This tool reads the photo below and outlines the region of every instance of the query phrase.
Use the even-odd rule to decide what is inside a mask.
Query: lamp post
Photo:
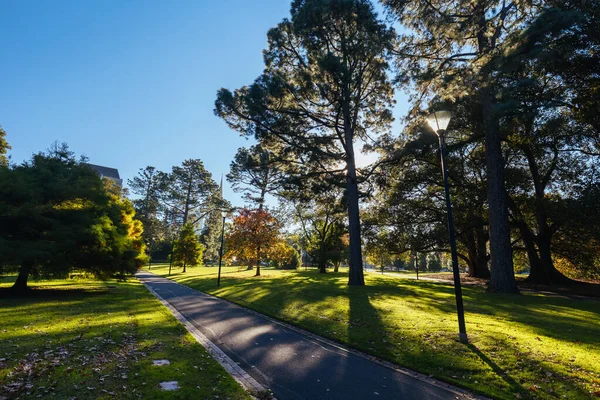
[[[175,235],[172,239],[171,244],[171,252],[169,266],[169,271],[168,276],[172,275],[171,274],[172,267],[173,263],[174,252],[175,248]]]
[[[152,242],[150,241],[149,240],[146,244],[147,246],[149,259],[148,264],[148,270],[152,269],[151,268],[152,254],[151,255],[152,249],[152,245],[151,247]]]
[[[219,255],[219,264],[218,275],[217,286],[220,286],[221,274],[222,259],[224,247],[224,229],[226,216],[226,212],[222,211],[221,213],[222,217],[222,233],[220,250]]]
[[[468,343],[464,316],[464,312],[459,270],[454,226],[451,201],[449,189],[447,169],[445,161],[445,131],[451,118],[451,113],[448,111],[437,111],[427,116],[428,123],[437,135],[439,139],[440,154],[445,193],[446,202],[448,217],[448,226],[453,272],[454,284],[458,318],[459,330],[459,341],[464,344]]]

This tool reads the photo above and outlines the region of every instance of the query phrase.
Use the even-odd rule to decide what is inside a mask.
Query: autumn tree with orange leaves
[[[276,244],[279,239],[281,224],[276,218],[267,211],[263,209],[259,209],[253,210],[245,208],[239,211],[239,215],[233,218],[233,225],[227,240],[228,254],[229,258],[234,257],[249,260],[250,265],[256,264],[256,272],[255,276],[260,276],[260,261],[270,247]]]

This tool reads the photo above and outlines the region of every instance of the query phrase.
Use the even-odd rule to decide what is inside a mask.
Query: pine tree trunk
[[[348,211],[350,247],[349,285],[365,286],[364,278],[362,258],[360,222],[358,189],[354,156],[353,145],[351,142],[346,142],[348,153],[347,158],[347,177]]]
[[[15,282],[11,288],[12,291],[16,293],[22,293],[26,292],[28,279],[30,273],[33,268],[33,264],[28,261],[22,263],[18,276]]]
[[[508,203],[504,183],[504,162],[502,154],[500,133],[498,123],[494,115],[492,95],[488,86],[479,90],[482,108],[485,136],[486,164],[488,183],[489,227],[491,262],[491,275],[489,291],[507,293],[519,293],[514,275],[514,270],[512,256],[512,247],[510,237],[510,229],[508,215]]]

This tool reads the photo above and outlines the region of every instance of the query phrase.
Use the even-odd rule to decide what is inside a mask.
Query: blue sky
[[[237,148],[251,144],[212,114],[216,92],[221,86],[233,89],[252,82],[263,71],[262,50],[266,47],[266,31],[289,15],[289,0],[228,0],[224,1],[180,0],[173,2],[154,0],[53,1],[3,0],[0,4],[0,123],[7,132],[13,161],[20,162],[30,157],[32,153],[48,148],[53,141],[67,142],[74,152],[87,155],[92,163],[118,168],[123,179],[132,178],[140,168],[150,165],[165,171],[187,158],[200,158],[216,179],[226,173]],[[237,205],[241,205],[240,197],[226,186],[224,194]]]

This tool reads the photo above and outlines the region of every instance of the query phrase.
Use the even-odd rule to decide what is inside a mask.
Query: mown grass
[[[37,282],[31,285],[34,290],[25,297],[13,298],[7,296],[6,288],[10,286],[11,279],[4,278],[0,283],[0,378],[0,398],[19,399],[51,398],[68,399],[192,399],[249,399],[248,395],[205,350],[145,288],[139,281],[132,279],[127,282],[103,282],[87,279],[76,279]],[[181,389],[171,392],[162,391],[158,384],[164,381],[178,381]],[[153,360],[167,359],[172,363],[168,366],[153,366]]]
[[[367,287],[348,287],[346,273],[321,275],[313,271],[280,271],[263,268],[261,277],[253,277],[254,271],[238,271],[237,267],[224,267],[220,288],[216,287],[216,268],[196,267],[183,274],[178,270],[171,275],[172,279],[188,286],[229,300],[398,364],[495,398],[584,399],[600,395],[600,302],[580,300],[534,294],[516,296],[485,293],[482,287],[468,286],[463,288],[469,346],[457,342],[457,325],[453,287],[444,283],[411,280],[371,273],[366,276]],[[151,272],[166,276],[169,268],[153,267]]]

